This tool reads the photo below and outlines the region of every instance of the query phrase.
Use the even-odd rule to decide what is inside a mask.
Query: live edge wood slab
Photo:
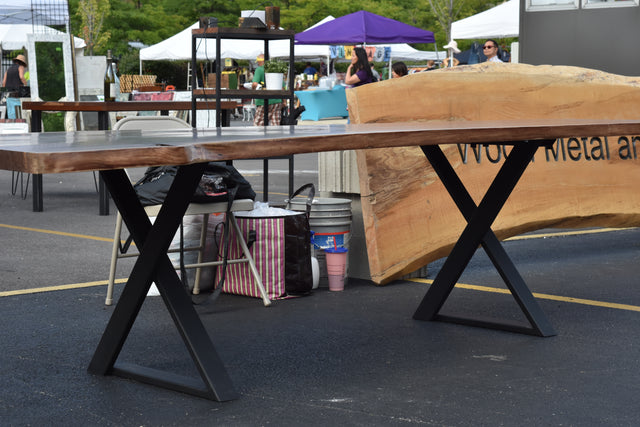
[[[445,254],[459,233],[457,221],[458,213],[444,193],[434,196],[431,192],[441,184],[423,155],[404,147],[439,144],[453,157],[456,168],[464,164],[460,159],[464,155],[466,159],[504,156],[503,151],[476,151],[463,143],[494,143],[596,135],[610,136],[640,134],[640,120],[523,119],[519,120],[437,121],[261,128],[254,127],[168,131],[95,131],[4,135],[0,141],[0,169],[44,174],[50,173],[118,169],[173,164],[180,165],[214,161],[279,156],[302,153],[341,150],[363,150],[379,159],[370,169],[371,176],[366,176],[368,188],[379,188],[379,193],[362,193],[366,203],[367,241],[372,276],[377,283],[384,283],[399,274]],[[545,175],[538,177],[530,191],[516,207],[516,213],[523,213],[511,226],[499,228],[502,236],[554,222],[536,211],[554,211],[547,205],[556,203],[557,181]],[[634,182],[628,182],[620,189],[611,186],[606,201],[616,199],[615,222],[619,226],[637,224],[636,196],[628,191]],[[559,198],[555,207],[567,204],[577,212],[604,210],[601,206],[584,208],[599,204],[587,195],[566,201]],[[482,194],[484,174],[465,172],[467,185],[472,193]],[[561,186],[585,187],[595,178],[588,173],[563,182]],[[567,227],[577,217],[566,213],[556,223]],[[567,142],[563,156],[576,156],[579,150]],[[623,175],[633,180],[636,168],[623,162],[629,173]],[[481,165],[487,164],[492,171],[498,167],[493,161],[480,161]],[[621,146],[616,153],[611,147],[608,156],[626,152]],[[630,142],[625,150],[635,153],[635,142]],[[550,163],[563,163],[560,168],[570,167],[567,159]],[[387,151],[385,147],[395,147],[401,151]],[[591,163],[603,164],[609,161],[599,160]],[[597,150],[588,155],[595,158]],[[533,204],[532,212],[525,211]],[[590,217],[597,220],[599,214]]]
[[[640,110],[640,78],[619,76],[588,69],[573,67],[486,63],[420,73],[348,90],[347,97],[351,123],[378,123],[447,121],[461,126],[488,120],[501,121],[495,125],[505,128],[524,119],[539,120],[585,119],[595,122],[600,120],[638,119]],[[546,227],[572,228],[596,226],[623,227],[640,225],[640,165],[638,158],[640,139],[637,132],[606,133],[578,132],[560,138],[552,148],[540,149],[491,229],[501,239]],[[376,283],[385,283],[416,270],[449,253],[466,223],[418,147],[404,147],[357,151],[363,215],[371,276]],[[474,136],[466,135],[457,144],[442,148],[477,204],[510,149],[507,145],[473,146]],[[511,136],[515,141],[527,139],[525,133],[514,132]]]
[[[437,121],[339,125],[324,125],[198,129],[151,131],[147,130],[55,132],[2,135],[0,142],[0,169],[42,174],[116,169],[165,165],[183,165],[214,161],[245,159],[347,149],[355,150],[442,144],[447,145],[465,141],[470,143],[505,142],[516,139],[537,140],[580,134],[584,135],[597,134],[609,135],[632,131],[640,133],[640,120],[494,120],[466,122]]]

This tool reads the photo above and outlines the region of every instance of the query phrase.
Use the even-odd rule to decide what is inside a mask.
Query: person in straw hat
[[[448,56],[443,63],[443,67],[453,67],[459,65],[459,60],[454,57],[454,54],[458,54],[462,52],[459,49],[456,41],[453,40],[443,47],[449,51]]]
[[[4,75],[2,85],[10,92],[19,92],[20,88],[27,86],[27,81],[25,77],[25,71],[27,64],[26,57],[21,54],[16,56],[13,60],[13,65],[8,68]]]

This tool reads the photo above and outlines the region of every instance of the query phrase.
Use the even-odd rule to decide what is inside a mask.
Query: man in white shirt
[[[483,48],[483,52],[486,57],[488,62],[503,62],[498,56],[499,51],[497,43],[495,40],[489,39],[484,43]]]

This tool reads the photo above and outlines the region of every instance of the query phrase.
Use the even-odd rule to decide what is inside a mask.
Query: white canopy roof
[[[393,60],[406,60],[421,61],[442,59],[446,56],[444,52],[438,56],[437,52],[431,51],[421,51],[414,48],[407,44],[393,44],[389,45],[369,45],[381,49],[388,47],[391,49],[390,56]],[[325,59],[331,56],[331,45],[294,45],[294,56],[297,58],[320,58]],[[270,57],[289,57],[289,48],[288,43],[281,43],[284,41],[278,41],[270,43]]]
[[[475,39],[519,37],[519,0],[510,0],[488,10],[455,22],[452,25],[452,39]]]
[[[175,35],[163,41],[156,44],[140,50],[140,60],[190,60],[192,55],[192,30],[200,27],[197,22]],[[258,55],[264,51],[264,42],[257,40],[246,40],[226,39],[221,41],[221,58],[248,59],[255,59]],[[205,39],[203,38],[196,41],[198,42],[196,55],[198,60],[212,60],[216,58],[216,44],[214,39]]]
[[[140,61],[155,60],[191,60],[191,54],[192,30],[198,28],[199,24],[195,23],[177,34],[163,41],[149,47],[140,50]],[[248,40],[222,39],[221,44],[222,51],[220,57],[226,58],[254,60],[260,54],[264,52],[264,42],[260,40]],[[326,57],[329,53],[329,48],[324,46],[303,45],[294,47],[294,56],[299,57]],[[196,54],[198,60],[215,59],[216,55],[215,39],[198,39],[198,44]],[[289,57],[289,40],[279,40],[269,42],[269,52],[271,57]]]
[[[140,61],[157,60],[191,60],[192,29],[198,28],[199,23],[194,23],[192,26],[165,40],[149,47],[140,50]],[[264,42],[260,40],[248,40],[222,39],[221,44],[221,58],[245,59],[254,60],[260,54],[264,52]],[[393,59],[418,60],[437,59],[436,52],[419,51],[406,44],[391,45],[391,55]],[[330,57],[330,45],[294,45],[294,54],[295,58],[317,59]],[[213,60],[216,56],[215,39],[199,39],[196,54],[198,60]],[[269,41],[269,51],[270,57],[289,57],[289,41],[285,40]],[[331,20],[333,16],[329,16],[315,25]]]
[[[29,24],[0,24],[0,46],[5,50],[19,50],[27,46],[27,34],[67,34],[49,27]],[[79,49],[86,47],[86,44],[83,39],[74,36],[74,48]]]
[[[47,2],[36,2],[33,6],[32,10],[32,0],[5,0],[5,3],[0,3],[0,24],[30,24],[35,21],[37,23],[45,23],[49,25],[67,25],[69,20],[67,0],[47,0]]]

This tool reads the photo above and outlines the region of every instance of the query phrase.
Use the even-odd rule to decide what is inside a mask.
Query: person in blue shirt
[[[317,72],[317,70],[312,66],[310,62],[306,62],[306,67],[303,72],[308,75],[314,76]]]

